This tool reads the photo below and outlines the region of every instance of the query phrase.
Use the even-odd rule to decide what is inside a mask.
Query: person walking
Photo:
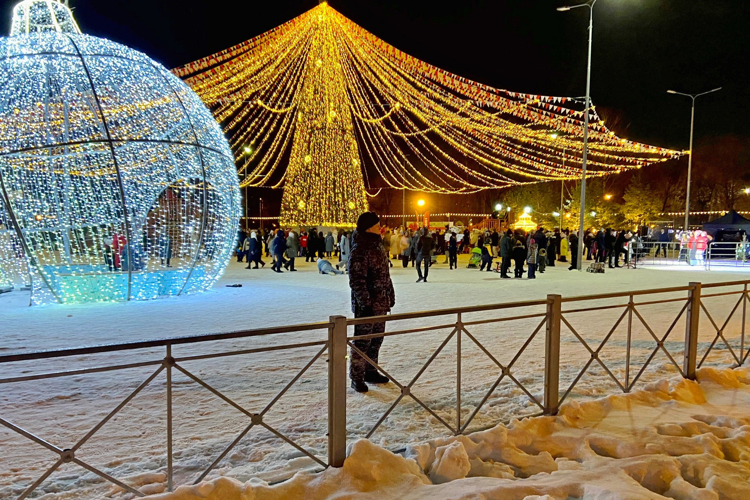
[[[265,263],[262,259],[262,249],[261,240],[255,231],[252,231],[249,238],[248,237],[249,242],[248,265],[245,269],[258,269],[258,263],[264,268]],[[251,267],[254,262],[255,266]]]
[[[271,250],[274,256],[274,262],[272,268],[275,272],[280,273],[284,273],[281,270],[282,264],[283,266],[284,255],[287,248],[286,240],[284,236],[284,232],[281,228],[277,232],[275,237],[272,242],[272,246]]]
[[[414,232],[411,238],[410,258],[411,266],[414,267],[416,262],[417,250],[418,243],[421,236],[421,231],[417,229]]]
[[[429,228],[424,228],[421,236],[418,241],[417,247],[416,268],[417,266],[418,278],[417,283],[422,282],[427,282],[428,275],[431,262],[431,255],[434,245],[434,241],[428,229]],[[422,261],[425,264],[424,277],[421,268]]]
[[[512,233],[509,229],[503,236],[500,241],[500,252],[502,261],[501,264],[501,278],[510,278],[507,273],[509,269],[512,256]]]
[[[395,304],[395,292],[390,276],[389,260],[382,250],[382,238],[380,234],[379,217],[373,212],[365,212],[359,216],[351,250],[349,276],[352,308],[355,318],[387,315]],[[356,392],[363,393],[369,391],[366,382],[378,384],[388,383],[389,379],[379,373],[371,363],[379,363],[379,351],[383,341],[383,336],[361,340],[354,340],[350,355],[350,372],[351,386]],[[385,322],[375,322],[355,325],[354,333],[355,337],[383,333],[385,329]],[[363,355],[370,359],[371,364]]]
[[[293,231],[289,231],[289,234],[286,240],[286,254],[289,260],[284,266],[288,270],[291,272],[297,271],[294,266],[295,260],[299,252],[299,243],[297,239],[296,235]]]

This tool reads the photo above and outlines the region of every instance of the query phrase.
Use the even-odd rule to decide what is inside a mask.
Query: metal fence
[[[134,495],[145,497],[147,493],[115,475],[112,470],[79,456],[79,449],[148,387],[158,383],[166,419],[163,473],[170,491],[179,483],[197,483],[208,477],[253,429],[262,429],[321,467],[340,467],[345,460],[347,443],[358,436],[370,438],[387,426],[406,441],[416,436],[404,429],[405,422],[417,420],[427,436],[465,433],[501,422],[500,411],[511,402],[491,403],[502,384],[515,400],[524,399],[528,406],[506,416],[555,415],[562,403],[570,398],[595,395],[601,381],[608,381],[617,391],[628,392],[647,379],[673,373],[694,380],[697,369],[707,364],[739,366],[747,361],[749,351],[745,341],[749,280],[577,297],[554,295],[538,300],[351,319],[333,315],[328,322],[218,334],[0,356],[0,372],[10,374],[0,380],[4,402],[13,401],[12,384],[37,383],[140,368],[149,370],[148,375],[85,434],[66,447],[55,445],[41,433],[29,430],[30,422],[17,422],[0,411],[0,425],[57,457],[41,476],[27,482],[13,496],[19,499],[29,498],[63,463],[76,465]],[[205,469],[177,477],[173,433],[175,373],[232,408],[243,422],[241,431],[229,439]],[[305,351],[303,366],[268,399],[249,406],[243,397],[217,387],[217,382],[191,368],[191,363],[271,353],[276,357],[298,350]],[[267,418],[271,409],[318,363],[327,362],[326,370],[319,373],[327,413],[311,411],[305,416],[326,445],[319,447],[308,445]],[[373,367],[390,378],[393,383],[365,408],[353,404],[353,393],[348,393],[347,352],[355,349]],[[384,336],[392,350],[410,349],[410,360],[375,362],[353,342]],[[282,338],[269,346],[213,350],[219,342]],[[367,336],[351,336],[354,326],[385,322],[391,331]],[[107,361],[96,366],[62,370],[46,368],[53,361],[82,366],[90,356],[99,364],[103,355]],[[135,351],[147,351],[146,359],[130,362],[112,362]],[[438,379],[425,380],[425,373],[440,364]],[[348,429],[347,424],[370,419],[366,428]],[[307,338],[304,342],[283,341],[289,333]],[[64,427],[67,421],[60,415],[55,424]],[[384,410],[375,414],[376,404]],[[584,383],[588,376],[596,383]],[[0,478],[9,476],[1,469]]]
[[[710,271],[712,267],[717,268],[738,268],[747,266],[750,259],[750,243],[746,242],[710,242],[707,248],[704,263],[706,269]]]

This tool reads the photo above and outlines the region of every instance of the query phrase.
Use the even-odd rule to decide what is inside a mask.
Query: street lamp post
[[[560,211],[560,231],[564,230],[563,229],[563,218],[564,196],[565,180],[561,180],[561,185]],[[562,154],[562,166],[564,171],[565,166],[566,156],[566,149],[563,145]],[[557,139],[559,136],[557,132],[554,132],[549,136],[553,139]]]
[[[585,104],[584,117],[584,132],[583,145],[582,168],[581,190],[580,207],[580,216],[578,250],[577,269],[581,271],[583,263],[584,241],[585,209],[586,181],[586,176],[588,145],[588,133],[590,101],[591,68],[592,48],[593,26],[593,9],[597,0],[590,0],[589,2],[573,6],[558,7],[558,11],[567,11],[581,7],[588,7],[590,11],[588,50],[587,75]]]
[[[712,93],[720,90],[723,88],[721,87],[709,91],[697,94],[689,94],[673,91],[675,90],[668,90],[667,93],[690,97],[692,101],[690,134],[689,157],[686,193],[686,205],[685,214],[684,231],[688,231],[689,225],[690,194],[693,151],[694,111],[695,113],[695,99],[700,96]]]

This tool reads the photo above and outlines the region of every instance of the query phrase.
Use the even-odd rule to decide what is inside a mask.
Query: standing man
[[[577,252],[579,241],[578,236],[576,232],[571,232],[569,239],[569,243],[571,258],[571,265],[567,270],[577,270],[578,258],[578,250]]]
[[[389,259],[383,251],[380,231],[379,218],[374,212],[364,212],[358,219],[356,231],[353,235],[353,241],[349,263],[349,282],[351,290],[352,307],[355,318],[386,315],[395,304],[395,293],[389,272]],[[369,391],[366,382],[384,384],[389,382],[388,378],[378,373],[377,369],[362,356],[359,351],[363,352],[373,363],[378,363],[379,351],[383,341],[383,336],[362,340],[352,342],[356,348],[351,350],[350,372],[351,386],[355,391],[362,393]],[[385,329],[385,322],[356,325],[354,335],[359,336],[383,333]]]
[[[428,273],[431,262],[431,254],[434,247],[434,241],[430,233],[428,228],[424,228],[422,236],[419,239],[417,245],[417,251],[416,264],[418,275],[417,283],[422,282],[427,282]],[[425,266],[424,277],[421,270],[421,265],[424,260]]]
[[[512,239],[512,233],[509,229],[503,236],[500,241],[500,250],[502,262],[501,263],[501,278],[509,278],[508,273],[512,256],[512,250],[513,246]]]

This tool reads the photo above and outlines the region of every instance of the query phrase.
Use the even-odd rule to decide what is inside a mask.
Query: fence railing
[[[390,379],[395,389],[381,394],[394,397],[390,404],[381,399],[385,409],[362,434],[369,439],[388,423],[417,418],[417,410],[436,426],[425,430],[431,437],[441,429],[455,435],[470,432],[472,423],[482,428],[499,423],[498,405],[489,402],[502,383],[527,401],[531,412],[505,416],[554,415],[563,402],[577,395],[585,377],[611,381],[618,391],[630,392],[651,368],[659,376],[666,370],[694,380],[697,369],[710,361],[739,367],[749,358],[745,338],[749,281],[737,281],[575,297],[548,295],[546,299],[351,319],[335,315],[325,322],[221,334],[186,337],[0,356],[0,372],[11,374],[0,379],[5,401],[13,400],[12,384],[76,377],[148,367],[148,375],[85,434],[67,448],[53,444],[40,433],[29,430],[28,425],[0,413],[0,425],[58,456],[42,475],[25,485],[16,498],[29,498],[61,465],[73,463],[136,496],[147,495],[105,468],[77,456],[80,449],[139,394],[158,380],[165,381],[166,445],[164,470],[169,491],[175,487],[173,430],[174,376],[176,372],[234,409],[244,421],[242,431],[226,443],[205,469],[189,476],[187,482],[198,483],[207,477],[254,428],[263,429],[322,467],[341,467],[346,456],[347,442],[358,434],[347,429],[349,409],[362,421],[362,408],[354,406],[348,389],[347,352],[357,352],[370,366]],[[228,394],[188,365],[192,362],[268,353],[276,355],[306,349],[314,353],[275,395],[253,408],[232,394]],[[316,362],[326,360],[327,422],[318,414],[310,413],[311,424],[320,435],[327,434],[327,454],[304,444],[265,417]],[[372,360],[363,344],[380,336],[395,344],[414,335],[419,339],[406,345],[413,355],[409,360]],[[207,352],[211,343],[230,340],[274,339],[293,333],[320,337],[303,342],[279,342],[268,346]],[[104,353],[107,357],[146,350],[146,359],[59,371],[45,367],[54,361],[73,364]],[[423,381],[426,372],[440,362],[440,380],[453,379],[440,396],[433,380]],[[396,327],[383,333],[350,336],[350,330],[384,323]],[[431,352],[415,364],[422,348],[434,344]],[[407,402],[416,406],[397,414],[397,408]],[[196,354],[176,352],[189,347],[201,349]],[[654,366],[658,355],[664,356],[662,365]],[[57,426],[65,426],[65,419],[57,419]],[[543,372],[543,383],[533,374]]]
[[[711,242],[708,246],[703,264],[709,270],[713,267],[744,267],[750,265],[750,243],[746,242]]]

